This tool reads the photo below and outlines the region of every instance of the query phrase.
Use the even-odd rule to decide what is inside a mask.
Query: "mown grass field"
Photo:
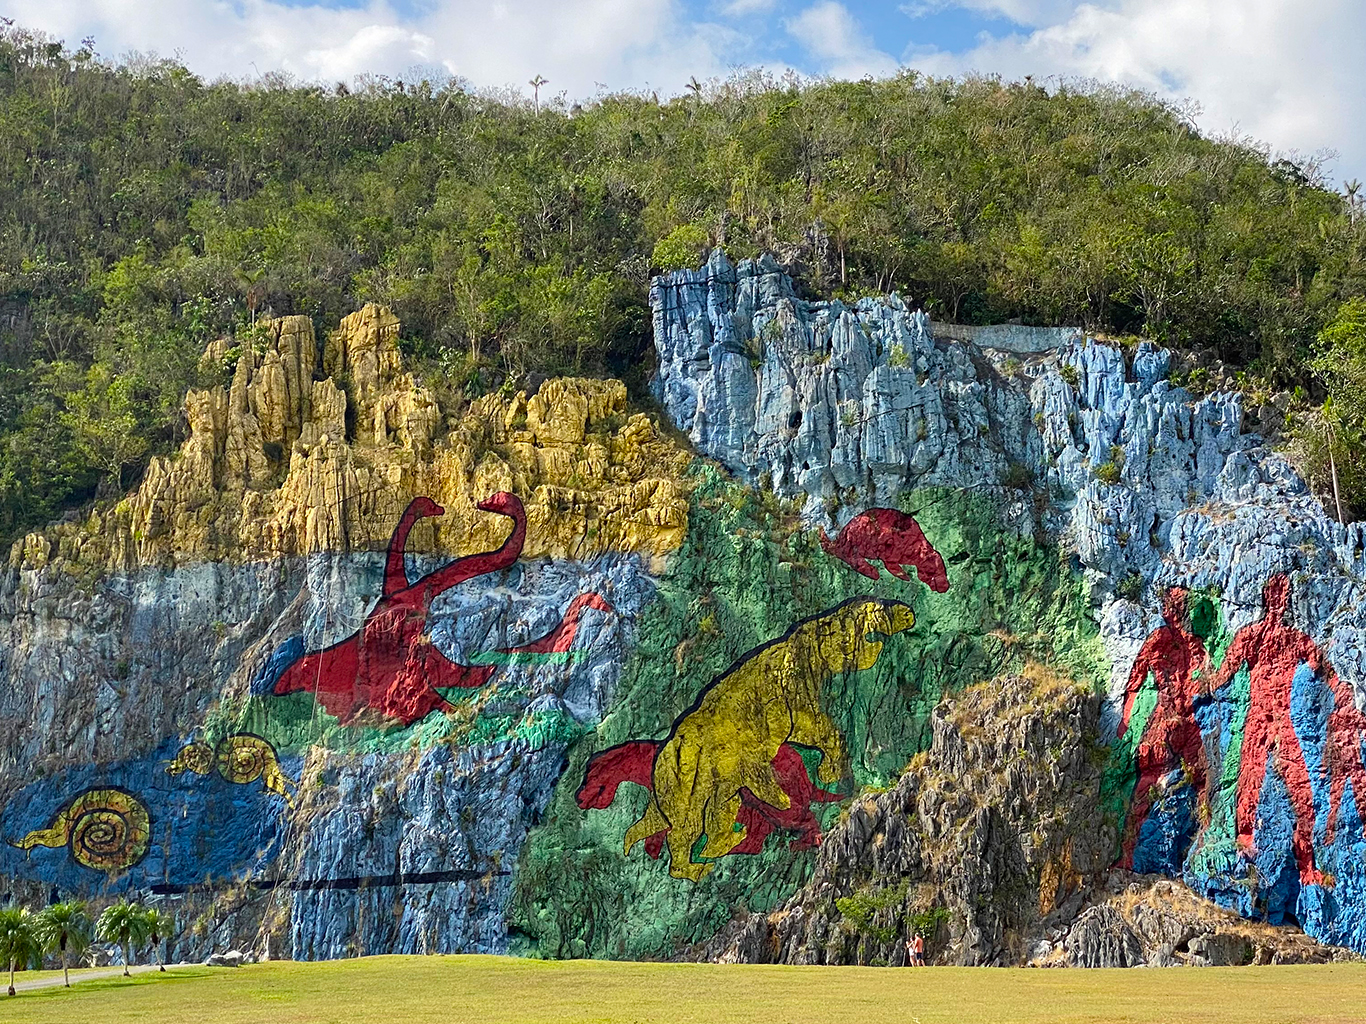
[[[0,1021],[41,1021],[45,1024],[167,1021],[224,1024],[356,1024],[391,1021],[418,1024],[643,1024],[662,1021],[710,1024],[814,1024],[856,1021],[860,1024],[913,1024],[1101,1022],[1227,1022],[1239,1024],[1356,1024],[1366,1019],[1366,965],[1110,971],[1065,970],[816,968],[588,962],[544,962],[480,956],[380,957],[322,963],[272,963],[233,969],[190,968],[28,992],[0,1001]]]

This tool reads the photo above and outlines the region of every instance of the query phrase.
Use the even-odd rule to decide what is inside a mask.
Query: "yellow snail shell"
[[[150,816],[147,808],[135,794],[117,787],[87,789],[62,807],[48,828],[31,832],[12,845],[27,852],[38,846],[56,848],[67,845],[73,859],[80,865],[113,874],[134,866],[146,856],[150,843]]]
[[[214,768],[214,751],[205,743],[197,741],[184,746],[177,754],[175,758],[166,768],[168,774],[176,775],[187,771],[202,775],[209,774]]]
[[[219,774],[230,782],[244,784],[261,779],[266,789],[285,798],[286,802],[293,805],[287,788],[294,783],[281,770],[275,748],[262,737],[247,732],[226,736],[218,745],[216,752],[216,763]]]

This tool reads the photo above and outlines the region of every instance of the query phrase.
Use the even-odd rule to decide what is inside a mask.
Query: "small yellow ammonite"
[[[38,846],[57,848],[67,845],[73,859],[82,866],[114,874],[134,866],[146,856],[149,848],[151,819],[147,808],[135,794],[117,787],[91,788],[79,794],[60,809],[48,828],[30,832],[12,845],[27,852]]]
[[[281,770],[275,748],[262,737],[247,732],[227,735],[213,748],[201,741],[192,742],[181,749],[166,770],[172,775],[188,771],[205,776],[216,769],[221,778],[236,784],[247,784],[260,779],[268,790],[281,796],[292,806],[289,788],[295,784]]]

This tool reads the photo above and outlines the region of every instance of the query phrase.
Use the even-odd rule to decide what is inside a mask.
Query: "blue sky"
[[[528,80],[539,74],[551,81],[541,94],[586,99],[603,90],[642,89],[678,94],[690,79],[723,77],[738,65],[846,78],[889,74],[908,66],[938,76],[975,71],[1044,82],[1081,78],[1138,87],[1184,105],[1204,131],[1258,140],[1274,153],[1302,157],[1336,151],[1327,171],[1334,179],[1366,178],[1366,76],[1359,71],[1366,48],[1366,3],[1361,0],[709,0],[0,0],[0,15],[73,42],[92,35],[105,57],[135,51],[175,55],[205,77],[247,78],[280,70],[302,81],[336,82],[367,72],[401,77],[420,67],[428,73],[458,75],[477,87],[507,88],[529,96]]]
[[[880,2],[876,0],[852,0],[842,4],[878,50],[898,58],[905,56],[910,49],[931,47],[940,51],[960,52],[972,48],[983,33],[999,36],[1024,28],[997,11],[982,11],[930,0],[918,2]],[[755,3],[755,13],[734,20],[762,31],[774,23],[794,18],[812,5],[790,0],[777,0],[767,9]],[[802,46],[786,35],[770,32],[775,57],[798,67],[810,62]],[[709,0],[690,0],[685,7],[696,20],[724,17],[727,5]]]

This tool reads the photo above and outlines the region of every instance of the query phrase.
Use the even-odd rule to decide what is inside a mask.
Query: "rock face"
[[[1328,955],[1308,937],[1366,951],[1366,715],[1366,532],[1334,523],[1285,461],[1245,427],[1239,394],[1192,395],[1168,381],[1169,354],[1147,342],[1127,349],[1062,331],[937,329],[897,299],[805,303],[770,259],[732,265],[718,252],[702,270],[662,276],[652,286],[660,402],[702,458],[629,406],[620,382],[561,380],[452,407],[403,367],[394,317],[367,306],[320,341],[306,318],[285,318],[206,352],[232,383],[187,396],[190,439],[122,501],[21,540],[0,580],[0,870],[18,898],[135,896],[160,902],[176,919],[173,960],[236,949],[249,956],[337,957],[380,952],[514,951],[536,955],[896,963],[917,927],[940,962],[1111,965],[1305,960]]]
[[[445,418],[431,394],[402,369],[394,317],[369,306],[345,320],[319,350],[308,318],[265,323],[261,341],[239,348],[230,386],[187,396],[191,436],[176,458],[155,460],[140,488],[117,506],[19,542],[0,586],[0,794],[4,802],[0,869],[36,899],[60,893],[105,898],[129,892],[162,902],[179,924],[171,955],[200,960],[213,949],[255,948],[303,958],[385,951],[502,950],[506,943],[505,908],[518,851],[558,778],[566,748],[610,703],[634,622],[653,594],[656,565],[686,535],[686,454],[660,436],[646,416],[628,414],[619,382],[548,380],[534,396],[487,397]],[[497,549],[508,535],[509,518],[475,508],[498,490],[521,495],[526,534],[512,563],[427,597],[425,626],[406,656],[477,666],[484,686],[440,693],[442,712],[408,723],[374,715],[343,723],[306,692],[279,695],[261,683],[304,655],[354,636],[392,575],[419,582],[455,556]],[[405,506],[418,494],[442,504],[387,558],[384,549]],[[362,698],[377,677],[355,670],[350,684]],[[371,632],[366,658],[384,658],[384,634]],[[205,359],[230,356],[222,342]]]
[[[1366,947],[1361,914],[1366,895],[1360,861],[1366,785],[1361,746],[1366,663],[1366,528],[1334,523],[1285,460],[1243,428],[1242,397],[1234,392],[1196,397],[1166,380],[1171,356],[1147,342],[1129,351],[1080,338],[1051,351],[1007,337],[995,352],[958,337],[935,337],[925,316],[908,311],[897,297],[855,303],[801,301],[771,260],[730,263],[718,251],[703,269],[659,277],[653,287],[660,398],[678,427],[736,474],[800,501],[805,521],[833,529],[874,505],[922,509],[944,488],[967,488],[1038,508],[1037,524],[1075,554],[1088,605],[1084,617],[1098,623],[1109,667],[1103,732],[1114,743],[1113,810],[1135,797],[1122,828],[1120,864],[1180,877],[1197,891],[1251,918],[1297,922],[1323,940]]]
[[[1100,875],[1110,864],[1115,835],[1100,809],[1102,771],[1097,757],[1100,700],[1090,690],[1031,666],[1029,676],[1007,677],[974,687],[941,703],[932,714],[932,743],[888,791],[858,799],[822,842],[812,879],[782,907],[762,919],[767,941],[754,942],[755,923],[742,923],[752,933],[721,953],[722,957],[794,963],[904,963],[906,942],[918,929],[929,936],[937,961],[967,965],[1001,965],[1021,962],[1044,927],[1075,914],[1084,880]]]
[[[443,416],[432,393],[402,370],[397,321],[386,309],[368,306],[346,318],[326,341],[320,361],[311,320],[297,315],[262,324],[263,340],[239,346],[230,387],[190,392],[185,402],[191,437],[175,459],[154,459],[140,488],[112,510],[82,526],[30,537],[16,557],[19,567],[41,567],[54,555],[113,571],[209,561],[248,561],[327,552],[382,549],[403,509],[415,495],[427,495],[447,507],[447,515],[414,536],[413,550],[463,553],[497,546],[497,524],[473,508],[487,494],[509,489],[523,496],[530,524],[525,555],[588,558],[610,550],[662,555],[676,548],[686,529],[686,503],[676,484],[687,456],[659,438],[646,416],[628,416],[626,389],[616,381],[551,380],[532,396],[485,396],[459,415]],[[225,358],[227,342],[218,342],[204,356],[211,363]]]

